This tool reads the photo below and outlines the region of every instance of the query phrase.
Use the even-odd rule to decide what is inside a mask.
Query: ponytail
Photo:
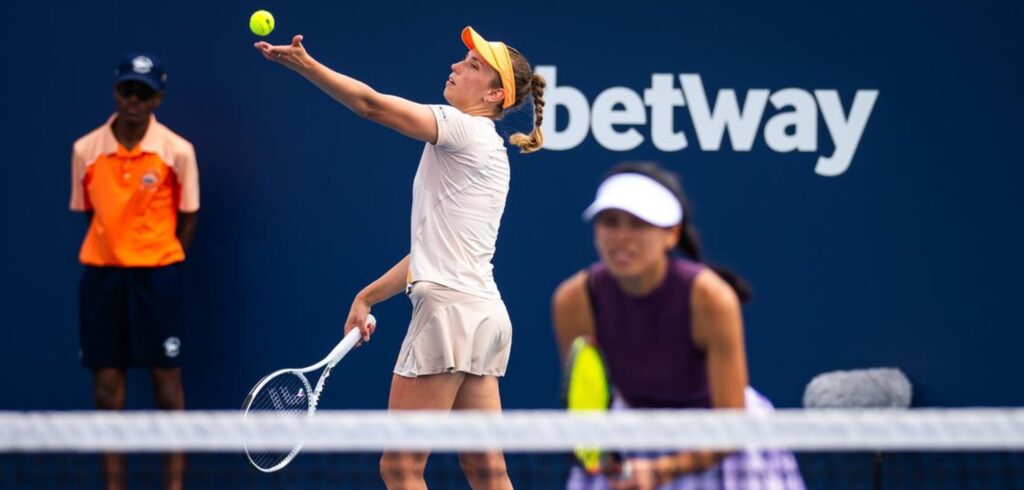
[[[534,72],[526,58],[518,51],[512,47],[508,47],[510,59],[512,63],[515,82],[516,99],[513,105],[502,112],[499,106],[497,116],[499,120],[505,113],[518,107],[528,98],[532,97],[534,110],[533,126],[529,134],[518,133],[512,134],[509,138],[510,143],[520,148],[521,153],[533,153],[542,147],[544,139],[541,129],[544,104],[543,95],[546,84],[545,79]]]
[[[543,111],[544,105],[543,94],[546,84],[544,78],[537,74],[533,74],[530,84],[530,92],[533,99],[534,111],[534,121],[533,128],[530,134],[516,133],[511,135],[509,139],[510,143],[520,148],[522,153],[530,153],[538,150],[542,147],[544,139],[541,129],[543,118]]]
[[[752,297],[749,284],[737,274],[726,268],[706,263],[701,257],[699,241],[695,227],[689,222],[688,213],[689,209],[685,209],[683,221],[680,226],[682,227],[681,234],[677,247],[682,253],[697,262],[702,263],[711,269],[723,279],[727,283],[731,286],[741,303],[747,303]]]

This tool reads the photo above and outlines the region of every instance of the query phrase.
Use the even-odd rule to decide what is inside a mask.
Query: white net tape
[[[246,445],[251,449],[283,449],[302,442],[304,451],[378,451],[384,449],[428,449],[438,451],[466,451],[501,448],[509,452],[545,452],[570,450],[581,445],[620,450],[778,448],[797,450],[989,450],[1024,449],[1024,409],[958,409],[893,411],[784,410],[758,415],[725,411],[618,411],[605,414],[572,414],[562,411],[507,411],[502,414],[474,412],[439,413],[435,412],[322,411],[309,418],[278,417],[272,414],[256,414],[244,419],[237,411],[136,412],[0,412],[0,452],[91,452],[104,450],[152,452],[171,450],[236,452]]]

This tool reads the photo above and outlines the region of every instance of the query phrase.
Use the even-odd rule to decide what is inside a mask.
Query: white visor
[[[666,228],[680,224],[683,216],[683,209],[678,199],[668,188],[649,177],[634,173],[622,173],[606,178],[598,188],[594,202],[584,211],[583,218],[589,221],[602,211],[609,209],[618,209],[629,213],[653,225]]]

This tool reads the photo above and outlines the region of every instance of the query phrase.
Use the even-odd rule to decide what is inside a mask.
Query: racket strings
[[[255,394],[249,407],[250,412],[270,411],[297,417],[304,417],[308,415],[314,396],[305,377],[298,373],[286,372],[272,378]],[[299,448],[288,451],[275,451],[247,450],[247,454],[254,465],[268,471],[288,461]],[[302,441],[296,441],[297,447]]]
[[[286,373],[272,379],[257,393],[252,402],[249,410],[270,410],[288,413],[304,413],[308,411],[310,394],[308,388],[308,384],[300,377],[291,373]]]

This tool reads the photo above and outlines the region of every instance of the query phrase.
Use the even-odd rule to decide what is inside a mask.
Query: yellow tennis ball
[[[269,34],[273,31],[275,23],[273,15],[269,12],[265,10],[259,10],[254,12],[250,18],[250,28],[253,33],[260,36],[265,36]]]

